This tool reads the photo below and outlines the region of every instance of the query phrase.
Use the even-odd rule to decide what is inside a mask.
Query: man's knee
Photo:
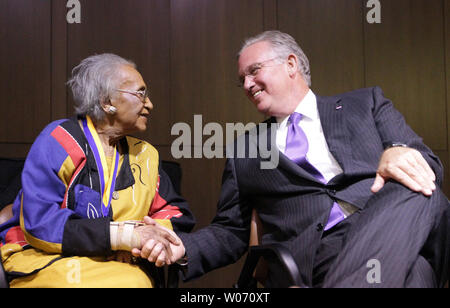
[[[417,192],[413,191],[401,184],[397,182],[389,182],[385,184],[382,190],[375,194],[373,199],[381,199],[376,201],[382,201],[391,206],[397,205],[401,206],[403,205],[413,207],[428,206],[429,209],[438,212],[436,213],[441,213],[450,209],[450,205],[448,200],[439,187],[438,186],[431,196],[424,196],[421,192]],[[411,210],[413,208],[408,208]]]

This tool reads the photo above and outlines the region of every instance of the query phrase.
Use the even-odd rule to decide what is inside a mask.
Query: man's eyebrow
[[[250,69],[256,64],[253,64],[255,63],[251,64],[246,67],[245,68],[242,72],[242,74],[246,74],[249,70]]]
[[[251,64],[246,67],[242,72],[238,74],[239,79],[242,80],[244,79],[244,75],[245,77],[249,72],[250,71],[257,66],[261,64],[260,62],[256,62],[256,63]]]

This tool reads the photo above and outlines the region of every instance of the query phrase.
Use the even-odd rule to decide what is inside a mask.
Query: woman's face
[[[147,127],[147,121],[153,106],[148,96],[143,97],[142,93],[147,90],[146,84],[138,71],[132,67],[124,65],[120,67],[117,73],[119,81],[113,95],[110,99],[110,104],[116,108],[117,110],[113,117],[115,127],[119,129],[125,134],[145,131]]]

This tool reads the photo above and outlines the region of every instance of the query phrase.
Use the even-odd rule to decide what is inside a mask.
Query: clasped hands
[[[173,264],[178,260],[184,257],[185,253],[185,249],[183,243],[175,233],[175,232],[157,224],[154,220],[147,216],[143,218],[145,225],[136,227],[134,230],[138,235],[140,240],[140,248],[132,248],[131,253],[134,257],[139,257],[155,263],[157,267]]]

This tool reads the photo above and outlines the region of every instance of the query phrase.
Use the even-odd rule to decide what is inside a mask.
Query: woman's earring
[[[108,109],[108,113],[110,114],[114,114],[118,111],[117,110],[114,106],[109,106]]]

